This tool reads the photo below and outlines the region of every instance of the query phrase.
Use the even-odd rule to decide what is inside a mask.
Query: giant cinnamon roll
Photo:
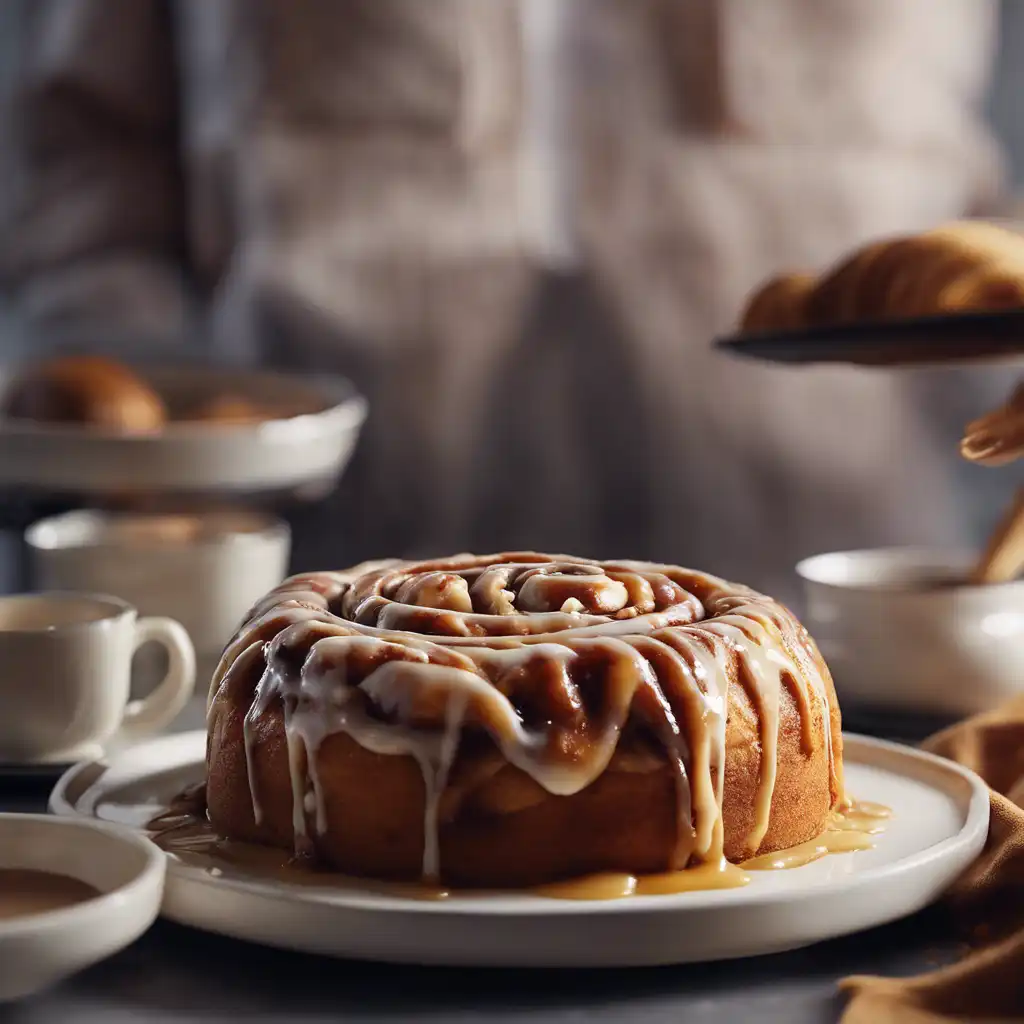
[[[644,874],[733,861],[792,846],[819,835],[843,797],[840,716],[831,678],[810,636],[787,608],[747,588],[674,566],[513,552],[415,563],[391,562],[292,577],[259,603],[226,649],[212,682],[208,710],[207,806],[211,825],[225,837],[292,849],[298,856],[345,873],[384,879],[429,879],[460,886],[529,886],[604,871]]]

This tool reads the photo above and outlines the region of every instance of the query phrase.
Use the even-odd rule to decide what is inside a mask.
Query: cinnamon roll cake
[[[212,827],[224,837],[288,849],[311,864],[353,875],[390,880],[423,880],[464,887],[529,887],[600,872],[647,874],[732,862],[793,846],[820,835],[844,797],[840,713],[828,670],[808,633],[787,608],[754,591],[696,571],[631,561],[604,562],[526,552],[411,562],[393,561],[292,577],[261,601],[227,647],[212,681],[208,710],[207,809]]]

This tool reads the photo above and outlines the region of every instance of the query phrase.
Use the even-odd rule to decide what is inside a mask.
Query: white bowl
[[[147,839],[115,826],[26,814],[0,814],[0,869],[28,869],[59,874],[83,881],[101,891],[99,896],[65,908],[0,921],[0,1001],[10,1001],[30,995],[125,948],[147,930],[158,916],[163,894],[166,863],[163,853]]]
[[[0,486],[97,495],[112,493],[260,493],[299,489],[327,493],[341,475],[355,446],[368,407],[351,383],[343,378],[185,365],[172,368],[146,368],[143,375],[174,411],[226,392],[261,403],[283,402],[307,410],[297,415],[248,424],[174,421],[153,435],[128,436],[73,424],[56,424],[0,418],[0,443],[4,447],[0,468]],[[0,367],[0,396],[17,375],[18,367]]]
[[[926,584],[965,578],[974,561],[969,553],[921,549],[885,549],[828,553],[807,559],[796,566],[807,598],[804,621],[831,669],[841,700],[868,710],[956,717],[988,710],[1024,692],[1024,581],[985,586],[953,585],[929,589]]]

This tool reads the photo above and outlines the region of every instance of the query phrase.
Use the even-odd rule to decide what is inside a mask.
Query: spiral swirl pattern
[[[464,731],[484,731],[508,761],[555,795],[581,791],[606,769],[628,724],[654,737],[675,770],[678,797],[676,867],[721,857],[721,817],[728,685],[744,685],[760,714],[762,763],[758,786],[758,815],[747,844],[755,851],[768,828],[783,685],[795,693],[805,731],[815,715],[829,722],[827,673],[811,640],[791,613],[772,599],[705,574],[671,566],[626,561],[603,562],[523,552],[412,563],[392,561],[292,577],[258,604],[227,648],[212,682],[210,699],[239,676],[258,677],[245,725],[249,762],[260,716],[280,700],[291,757],[294,825],[297,844],[326,829],[321,781],[317,777],[315,751],[326,735],[342,731],[371,751],[414,757],[423,769],[426,797],[423,875],[438,875],[437,808]],[[259,794],[250,773],[254,815],[260,817]],[[839,768],[830,751],[830,769],[840,792]]]

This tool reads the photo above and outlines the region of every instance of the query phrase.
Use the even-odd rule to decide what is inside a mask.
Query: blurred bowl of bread
[[[200,365],[142,366],[97,355],[67,355],[0,368],[0,438],[5,456],[0,461],[0,486],[76,494],[267,492],[306,487],[330,488],[346,466],[366,414],[366,403],[347,379]]]

